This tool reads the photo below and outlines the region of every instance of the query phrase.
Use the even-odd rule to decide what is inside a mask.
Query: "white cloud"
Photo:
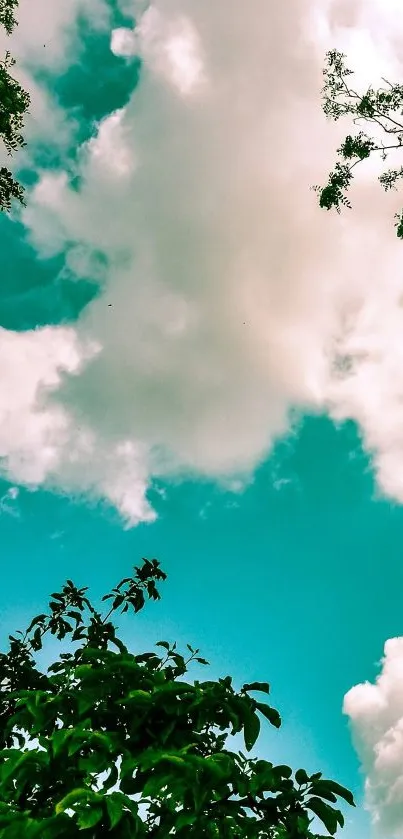
[[[350,718],[354,740],[366,777],[365,789],[366,795],[366,805],[371,814],[376,834],[385,839],[401,839],[403,835],[403,638],[394,638],[386,641],[381,672],[374,684],[366,683],[355,686],[344,697],[344,711]]]
[[[130,57],[136,55],[138,48],[138,43],[135,30],[127,27],[120,27],[113,30],[111,36],[111,50],[114,55],[122,57]]]
[[[100,125],[96,138],[90,140],[87,144],[87,173],[104,179],[108,172],[114,177],[129,177],[133,170],[135,163],[133,154],[126,140],[126,132],[124,126],[124,110],[118,110],[103,120]]]
[[[73,329],[65,328],[45,328],[25,333],[13,333],[4,329],[0,330],[0,461],[2,474],[6,477],[12,474],[17,482],[33,487],[45,483],[49,486],[76,493],[84,492],[91,496],[109,498],[129,521],[152,520],[154,516],[145,498],[147,484],[146,457],[141,446],[126,442],[112,443],[75,421],[74,415],[53,398],[65,377],[78,375],[88,359],[95,357],[99,349],[95,344],[80,344]]]
[[[136,28],[140,54],[147,66],[164,79],[174,86],[180,94],[185,96],[194,92],[205,80],[205,71],[201,41],[197,29],[190,18],[176,11],[166,13],[154,3],[143,14]]]
[[[19,488],[12,486],[6,491],[0,499],[0,515],[5,514],[14,517],[19,518],[19,511],[16,502],[18,498],[19,494]]]
[[[69,435],[58,433],[54,463],[43,474],[56,485],[80,487],[79,463],[72,477],[65,450],[88,452],[82,463],[82,485],[109,498],[132,520],[151,515],[143,497],[150,476],[193,471],[226,480],[242,480],[267,453],[275,437],[287,430],[289,408],[294,405],[311,410],[329,410],[334,416],[358,419],[369,448],[374,451],[381,488],[402,501],[403,432],[402,427],[403,360],[399,349],[403,325],[401,266],[402,245],[393,238],[393,211],[399,207],[395,196],[384,196],[367,174],[359,179],[354,212],[341,218],[320,212],[309,186],[323,179],[333,162],[335,148],[346,127],[326,124],[320,110],[321,69],[326,48],[351,46],[351,61],[367,60],[366,71],[373,70],[373,55],[393,57],[396,38],[392,6],[369,4],[309,0],[280,4],[250,0],[247,14],[230,1],[158,0],[141,13],[134,7],[136,52],[144,61],[140,83],[125,109],[107,116],[94,139],[79,153],[80,191],[73,190],[65,173],[44,173],[23,216],[33,242],[43,256],[73,248],[69,265],[87,263],[92,250],[105,251],[110,264],[102,295],[85,310],[72,332],[78,348],[92,341],[101,349],[72,376],[65,372],[42,404],[43,419],[68,423]],[[127,35],[112,33],[113,51],[128,54]],[[347,374],[334,373],[334,355],[351,358]],[[44,340],[58,343],[59,329],[53,328]],[[41,332],[26,337],[36,348]],[[350,39],[357,26],[368,35]],[[74,427],[81,429],[80,442],[74,443]],[[372,49],[358,49],[363,39]],[[12,477],[14,460],[6,461]]]

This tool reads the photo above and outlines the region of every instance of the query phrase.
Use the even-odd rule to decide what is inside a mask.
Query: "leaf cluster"
[[[14,12],[18,5],[18,0],[0,0],[0,25],[4,27],[7,33],[10,35],[17,23]]]
[[[26,145],[22,134],[24,117],[30,105],[30,96],[10,73],[11,68],[15,65],[15,61],[7,50],[4,61],[0,61],[0,137],[9,156]],[[24,204],[24,189],[13,177],[12,172],[6,167],[1,167],[0,172],[0,211],[10,211],[13,199]],[[18,0],[0,0],[0,23],[10,35],[17,23],[15,18],[14,11],[18,4]]]
[[[367,123],[382,129],[387,141],[377,140],[360,130],[356,135],[348,135],[337,151],[340,159],[330,173],[326,185],[311,187],[319,195],[319,206],[328,210],[334,208],[340,213],[342,206],[351,208],[351,204],[345,195],[352,182],[354,167],[374,154],[380,153],[382,161],[386,160],[389,151],[402,148],[403,142],[403,85],[391,83],[384,79],[387,87],[376,90],[370,86],[364,93],[359,93],[350,86],[347,80],[354,73],[345,66],[345,55],[337,50],[331,50],[326,55],[327,62],[323,72],[325,82],[322,91],[323,102],[322,106],[326,117],[335,121],[345,116],[349,116],[354,124]],[[385,191],[396,187],[396,182],[403,177],[403,167],[383,172],[378,179]],[[397,236],[403,239],[403,214],[395,214]]]
[[[312,832],[312,820],[317,817],[331,836],[343,825],[343,815],[336,805],[340,797],[353,806],[352,794],[335,782],[298,770],[294,776],[290,767],[256,759],[228,749],[228,734],[243,734],[246,752],[251,752],[259,735],[262,718],[278,729],[281,723],[279,713],[268,703],[255,698],[254,694],[270,694],[268,682],[245,683],[239,691],[234,690],[231,677],[190,682],[184,679],[190,663],[209,664],[189,643],[186,657],[165,639],[157,643],[158,652],[132,653],[120,639],[110,618],[117,610],[139,612],[147,600],[159,600],[158,583],[167,577],[156,560],[144,560],[131,577],[126,577],[102,599],[112,605],[104,617],[88,598],[87,588],[79,588],[69,579],[60,592],[52,593],[47,612],[34,617],[26,631],[9,636],[9,650],[0,656],[0,839],[76,839],[80,837],[122,839],[137,837],[267,837],[271,839],[305,839],[318,835]],[[44,673],[39,670],[34,659],[48,633],[63,642],[69,638],[71,651],[63,651]]]

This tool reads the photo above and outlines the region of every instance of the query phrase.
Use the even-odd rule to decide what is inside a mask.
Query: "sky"
[[[268,679],[284,724],[280,732],[263,731],[258,750],[270,759],[323,772],[354,790],[359,807],[347,814],[346,837],[403,838],[403,618],[402,614],[403,450],[402,243],[395,238],[392,215],[402,206],[398,193],[383,195],[372,164],[358,174],[352,196],[355,208],[339,216],[321,211],[310,187],[325,180],[347,126],[328,124],[321,111],[320,91],[326,50],[346,51],[357,87],[401,77],[403,25],[397,0],[291,0],[286,5],[250,0],[246,9],[227,0],[57,0],[20,0],[17,30],[0,42],[17,58],[15,72],[32,99],[25,130],[27,145],[11,163],[27,190],[27,206],[0,218],[1,273],[0,296],[0,531],[4,550],[0,602],[2,636],[24,624],[68,575],[100,595],[143,556],[157,556],[168,575],[162,600],[137,617],[137,629],[125,626],[134,644],[151,644],[163,637],[200,646],[215,677],[231,673],[236,680]]]

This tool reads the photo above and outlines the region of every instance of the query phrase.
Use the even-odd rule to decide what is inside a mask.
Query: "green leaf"
[[[336,817],[341,828],[345,827],[344,826],[344,817],[340,810],[335,810]]]
[[[122,793],[115,793],[105,796],[105,800],[108,814],[110,822],[110,828],[112,829],[118,824],[122,817],[123,811],[124,799]]]
[[[338,811],[335,810],[319,798],[315,797],[311,797],[306,803],[306,807],[314,812],[323,823],[330,834],[334,835],[336,832],[339,824]]]
[[[304,785],[308,783],[309,779],[309,777],[307,773],[304,769],[298,769],[295,774],[295,779],[298,785]]]
[[[192,786],[192,790],[194,805],[195,810],[197,815],[201,810],[203,805],[206,797],[206,791],[200,783],[196,782]]]
[[[87,711],[95,705],[97,699],[96,695],[90,695],[86,693],[82,695],[78,694],[78,713],[80,717],[84,715]]]
[[[312,782],[312,791],[315,795],[332,802],[333,803],[337,803],[337,798],[335,794],[330,789],[326,781],[322,780]]]
[[[160,760],[168,761],[169,762],[179,766],[183,766],[186,765],[186,761],[181,757],[178,755],[166,753],[163,753],[160,758]]]
[[[282,778],[290,779],[292,775],[292,769],[287,765],[278,765],[273,767],[273,772],[277,774]]]
[[[251,691],[257,691],[264,692],[268,694],[270,693],[270,688],[269,683],[265,682],[255,682],[244,684],[242,688],[242,692]]]
[[[347,789],[335,781],[322,779],[319,784],[326,784],[326,786],[331,792],[347,801],[347,803],[354,807],[355,807],[355,803],[353,795],[350,790]],[[315,784],[315,792],[317,785],[317,781]]]
[[[140,792],[138,779],[131,776],[126,776],[125,778],[121,779],[120,784],[120,790],[126,795],[133,795]]]
[[[40,624],[45,620],[46,616],[46,614],[40,614],[33,618],[27,629],[27,634],[31,631],[34,626],[39,623]]]
[[[135,661],[139,663],[147,662],[151,659],[158,659],[158,656],[154,653],[151,652],[142,654],[135,656]]]
[[[170,644],[166,641],[160,641],[156,643],[156,646],[159,646],[165,648],[168,652],[170,648]]]
[[[71,737],[75,733],[73,729],[62,728],[54,732],[51,738],[52,747],[53,751],[53,755],[56,757],[63,748],[68,742]]]
[[[161,775],[159,772],[158,775],[152,775],[144,784],[142,788],[142,797],[151,798],[155,798],[159,796],[164,786],[172,784],[172,775]],[[138,787],[137,786],[135,792],[139,792]]]
[[[97,800],[98,798],[97,794],[88,788],[84,787],[80,787],[72,790],[57,803],[55,809],[55,813],[57,814],[61,813],[70,808],[72,808],[79,802],[85,800]]]
[[[83,619],[81,614],[80,612],[75,610],[72,610],[67,612],[67,616],[73,618],[76,622],[77,623],[81,623]]]
[[[264,791],[270,791],[274,788],[278,788],[278,778],[274,776],[272,765],[264,761],[258,761],[254,767],[256,773],[254,777],[251,778],[250,783],[250,789],[253,795],[262,793]]]
[[[108,790],[115,786],[119,779],[119,771],[117,766],[114,763],[110,768],[109,774],[103,783],[103,790]]]
[[[18,750],[10,750],[12,757],[4,762],[0,767],[1,775],[1,784],[5,783],[10,777],[20,778],[25,774],[27,770],[35,772],[37,766],[45,767],[49,762],[49,757],[48,753],[35,749],[31,749],[21,752]]]
[[[74,672],[76,677],[80,679],[84,679],[88,676],[89,676],[93,675],[94,669],[93,671],[93,666],[90,664],[81,664],[76,667]]]
[[[108,732],[104,733],[99,731],[94,731],[88,735],[88,739],[92,746],[99,747],[102,751],[104,753],[108,754],[112,751],[114,743],[114,737],[113,733]]]
[[[180,813],[176,821],[175,826],[176,830],[180,830],[183,827],[191,825],[194,823],[197,817],[195,813]]]
[[[117,609],[121,606],[124,601],[125,598],[124,595],[120,594],[118,594],[115,598],[113,602],[113,609]]]
[[[280,715],[277,710],[266,704],[262,703],[256,702],[256,706],[257,710],[265,716],[271,724],[277,728],[281,727],[281,719]]]
[[[199,761],[201,768],[205,767],[211,769],[217,777],[225,777],[231,774],[233,769],[233,764],[228,754],[216,753],[205,758],[200,758],[196,756],[192,756],[194,760]]]
[[[244,734],[245,746],[248,752],[252,749],[259,735],[260,729],[260,721],[258,716],[253,712],[249,712],[245,718],[244,723]]]
[[[151,693],[140,689],[136,690],[131,690],[123,700],[119,700],[119,703],[123,703],[127,701],[135,701],[141,704],[146,704],[150,702],[152,698]]]
[[[78,815],[77,823],[81,831],[82,830],[88,829],[93,827],[100,822],[103,816],[103,808],[97,804],[96,806],[92,806],[80,811]]]

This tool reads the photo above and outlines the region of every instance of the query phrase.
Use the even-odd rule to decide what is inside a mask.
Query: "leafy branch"
[[[388,143],[373,138],[361,130],[355,135],[348,135],[337,151],[341,159],[336,162],[334,170],[329,174],[328,183],[324,186],[312,186],[313,190],[319,194],[319,206],[326,209],[335,208],[339,214],[342,206],[351,208],[351,204],[346,195],[353,178],[353,168],[374,154],[379,153],[382,161],[386,160],[389,151],[401,149],[403,145],[403,100],[403,85],[392,83],[385,79],[386,88],[375,89],[370,86],[362,95],[348,85],[347,78],[354,73],[344,65],[345,54],[332,49],[326,54],[327,65],[323,71],[325,82],[322,92],[323,100],[323,110],[327,118],[336,121],[345,116],[352,117],[353,124],[367,123],[377,125],[388,137]],[[403,176],[403,167],[384,172],[377,178],[385,190],[396,189],[396,184]],[[395,215],[398,238],[403,238],[403,212]]]
[[[167,578],[157,561],[145,559],[132,576],[123,578],[101,601],[112,603],[105,616],[90,602],[87,592],[68,579],[60,592],[52,593],[48,611],[33,618],[25,632],[10,636],[10,649],[0,656],[0,839],[79,839],[84,834],[90,839],[100,839],[108,833],[114,839],[149,837],[168,839],[169,835],[213,839],[220,836],[280,839],[319,839],[312,831],[313,818],[320,819],[331,837],[344,823],[343,815],[336,805],[339,798],[354,806],[352,794],[337,783],[299,769],[294,776],[290,767],[251,758],[228,749],[228,735],[243,733],[246,751],[251,751],[259,735],[262,718],[276,728],[282,724],[278,711],[250,694],[271,692],[268,682],[246,682],[238,693],[229,677],[191,683],[183,680],[190,663],[209,664],[189,643],[187,657],[178,653],[176,645],[164,640],[155,644],[165,652],[130,653],[110,619],[113,613],[139,612],[148,600],[160,599],[157,583]],[[67,638],[78,646],[71,652],[62,652],[44,674],[37,669],[33,655],[41,649],[46,632],[63,642]]]
[[[0,23],[6,30],[7,34],[11,34],[13,30],[17,23],[14,12],[18,5],[18,0],[0,0]]]
[[[5,146],[7,152],[10,156],[20,148],[24,147],[25,143],[22,133],[24,117],[30,105],[30,96],[10,73],[11,68],[15,65],[15,61],[7,50],[4,60],[0,62],[0,136]],[[13,199],[24,205],[24,189],[13,177],[12,172],[6,167],[0,167],[0,211],[10,211]],[[18,4],[18,0],[0,0],[0,22],[9,36],[17,24],[14,12]]]

